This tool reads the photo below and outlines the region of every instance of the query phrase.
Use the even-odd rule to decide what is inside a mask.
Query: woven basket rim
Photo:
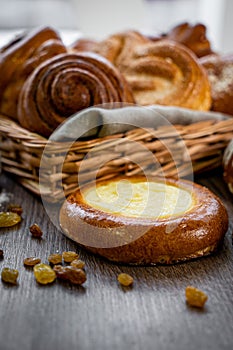
[[[162,128],[154,129],[150,128],[144,129],[136,128],[127,132],[103,137],[98,137],[87,140],[79,140],[74,142],[63,165],[63,169],[62,173],[57,171],[57,166],[60,160],[59,155],[62,151],[62,147],[56,147],[62,142],[54,141],[49,141],[45,138],[37,134],[24,129],[15,122],[4,116],[0,117],[0,133],[3,139],[1,146],[3,170],[15,175],[18,181],[32,192],[38,195],[45,193],[56,200],[61,198],[61,189],[56,187],[56,183],[62,178],[64,182],[63,190],[67,196],[78,187],[77,180],[77,172],[81,162],[86,162],[86,171],[83,175],[87,180],[90,172],[90,165],[92,161],[98,162],[98,157],[105,157],[108,152],[118,151],[113,159],[107,161],[105,166],[101,171],[101,178],[111,178],[123,172],[129,176],[139,173],[138,169],[131,163],[127,161],[125,154],[127,154],[127,142],[135,141],[143,144],[163,162],[163,169],[168,176],[176,176],[176,170],[172,161],[167,161],[168,154],[162,146],[161,140],[165,140],[169,142],[173,142],[178,146],[180,140],[184,141],[193,163],[193,169],[195,173],[201,172],[215,168],[221,165],[222,161],[223,152],[227,144],[233,137],[233,118],[222,120],[204,120],[188,125],[172,125],[177,129],[177,134],[174,139],[174,134],[167,128]],[[40,166],[40,161],[44,148],[48,149],[50,144],[54,170],[51,174],[49,186],[45,185],[43,189],[40,188],[38,170]],[[84,159],[85,155],[94,149],[92,160]],[[180,166],[180,171],[185,177],[185,161]]]

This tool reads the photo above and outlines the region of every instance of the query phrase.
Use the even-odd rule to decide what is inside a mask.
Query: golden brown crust
[[[142,34],[136,31],[131,30],[115,34],[110,36],[106,39],[96,44],[94,51],[99,54],[103,56],[113,63],[113,64],[119,68],[123,67],[121,66],[127,67],[128,64],[130,64],[131,57],[134,53],[135,47],[141,45],[150,43],[150,40]]]
[[[69,50],[70,48],[71,52],[84,52],[89,51],[93,52],[95,49],[97,43],[98,42],[92,39],[85,38],[81,38],[76,40],[70,45]]]
[[[18,97],[25,80],[38,65],[48,59],[56,55],[67,51],[60,37],[56,31],[49,27],[42,27],[29,31],[31,32],[26,32],[13,39],[11,42],[1,49],[0,56],[0,74],[1,78],[0,83],[0,89],[1,93],[0,98],[0,112],[12,118],[17,120],[17,111]]]
[[[154,264],[161,263],[170,264],[179,261],[183,261],[209,254],[220,246],[228,227],[228,217],[226,209],[219,199],[205,187],[182,180],[174,180],[168,179],[166,183],[186,189],[189,191],[193,190],[193,195],[195,199],[195,203],[192,208],[183,215],[167,219],[148,219],[127,217],[111,214],[92,208],[85,202],[80,191],[70,195],[63,205],[60,212],[60,223],[64,233],[92,252],[100,255],[110,260],[123,263],[138,264]],[[142,177],[134,177],[135,181]],[[85,242],[92,242],[88,246]]]
[[[87,53],[62,54],[47,60],[35,69],[23,85],[19,99],[18,110],[18,119],[21,125],[27,129],[45,136],[49,136],[59,124],[74,113],[88,107],[105,103],[124,102],[133,103],[134,101],[131,90],[125,80],[114,66],[104,58],[94,53]]]
[[[233,115],[233,55],[218,55],[214,54],[212,55],[206,56],[200,59],[201,64],[203,65],[207,72],[209,81],[211,86],[211,91],[212,101],[211,110],[228,114]]]
[[[105,40],[96,44],[95,52],[97,52],[112,62],[120,71],[124,76],[132,88],[136,102],[141,105],[150,105],[154,104],[171,105],[200,110],[209,110],[211,103],[210,86],[206,72],[198,61],[197,57],[185,46],[170,40],[160,40],[153,42],[148,38],[136,31],[127,31],[127,32],[116,34],[111,36]]]
[[[95,51],[109,60],[117,67],[124,76],[132,88],[136,102],[141,105],[150,105],[155,104],[179,106],[199,110],[209,110],[211,103],[210,86],[207,75],[205,71],[192,51],[183,45],[171,40],[158,40],[154,42],[147,37],[136,31],[126,31],[126,32],[115,34],[96,44]]]
[[[180,43],[184,45],[190,49],[195,53],[197,57],[202,57],[213,53],[210,42],[206,35],[207,30],[206,26],[200,23],[193,25],[187,22],[184,22],[172,28],[168,33],[164,34],[163,38],[165,38],[169,40],[173,40]]]
[[[209,110],[211,102],[209,81],[204,70],[190,51],[183,46],[173,42],[164,40],[153,43],[140,46],[136,48],[130,64],[125,67],[119,67],[126,79],[131,84],[136,101],[142,105],[158,104],[165,105],[170,105],[184,107],[199,110]]]

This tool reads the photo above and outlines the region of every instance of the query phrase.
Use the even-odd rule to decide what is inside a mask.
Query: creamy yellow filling
[[[112,181],[92,188],[85,191],[83,194],[86,203],[95,208],[111,214],[115,214],[127,217],[158,218],[163,218],[181,215],[191,209],[194,203],[194,199],[191,192],[183,188],[179,188],[173,185],[150,181],[131,182],[127,180],[122,180],[120,181]]]

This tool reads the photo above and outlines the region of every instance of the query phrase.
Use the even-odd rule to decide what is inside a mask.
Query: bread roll
[[[132,88],[135,100],[140,105],[151,105],[156,104],[178,106],[198,110],[209,110],[211,103],[210,86],[207,75],[205,71],[192,51],[187,48],[183,45],[170,40],[160,40],[153,42],[138,32],[129,31],[110,36],[105,40],[96,44],[95,51],[109,60],[118,68]]]
[[[17,111],[19,123],[26,129],[47,137],[52,133],[57,126],[74,113],[94,105],[119,102],[133,103],[134,99],[130,88],[123,77],[113,65],[104,58],[94,53],[84,53],[68,54],[69,53],[62,54],[47,60],[37,67],[28,78],[25,82],[21,90]]]
[[[211,88],[211,95],[212,99],[211,110],[228,114],[233,116],[233,55],[210,55],[204,57],[200,59],[201,64],[203,65],[206,70],[210,84]]]
[[[58,33],[53,28],[47,27],[39,27],[21,34],[15,38],[2,48],[0,52],[0,113],[2,113],[13,119],[17,120],[17,110],[19,94],[25,81],[38,65],[46,60],[59,54],[67,52],[67,50],[62,41]]]
[[[134,264],[168,264],[200,257],[212,253],[220,246],[228,227],[228,217],[226,209],[220,200],[206,188],[188,181],[167,179],[165,182],[158,178],[151,178],[147,179],[143,176],[127,177],[122,176],[115,179],[97,182],[97,188],[94,183],[86,185],[67,198],[60,211],[60,223],[63,231],[67,236],[76,241],[90,251],[116,262]]]

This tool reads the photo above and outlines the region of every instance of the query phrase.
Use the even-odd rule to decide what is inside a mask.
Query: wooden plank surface
[[[113,264],[83,251],[73,242],[61,234],[48,219],[40,201],[6,175],[0,175],[0,188],[13,196],[10,200],[23,206],[23,221],[17,227],[0,230],[0,249],[4,249],[4,259],[0,261],[0,270],[6,266],[17,268],[20,273],[18,286],[10,286],[0,282],[0,350],[54,349],[59,350],[73,349],[84,350],[122,350],[127,349],[160,350],[233,349],[233,278],[232,233],[233,211],[232,197],[229,193],[219,172],[203,175],[195,180],[214,190],[224,202],[229,212],[230,226],[221,251],[213,256],[173,266],[133,267]],[[86,263],[87,282],[80,288],[66,283],[58,282],[48,286],[41,286],[36,283],[31,270],[23,267],[23,258],[34,255],[39,256],[45,263],[49,253],[60,252],[66,250],[76,250]],[[185,302],[184,290],[187,285],[193,285],[208,293],[209,299],[203,311],[188,307]],[[125,291],[118,284],[116,278],[119,272],[129,272],[134,278],[134,287]],[[35,222],[39,223],[44,232],[43,240],[32,239],[29,233],[29,226]]]

